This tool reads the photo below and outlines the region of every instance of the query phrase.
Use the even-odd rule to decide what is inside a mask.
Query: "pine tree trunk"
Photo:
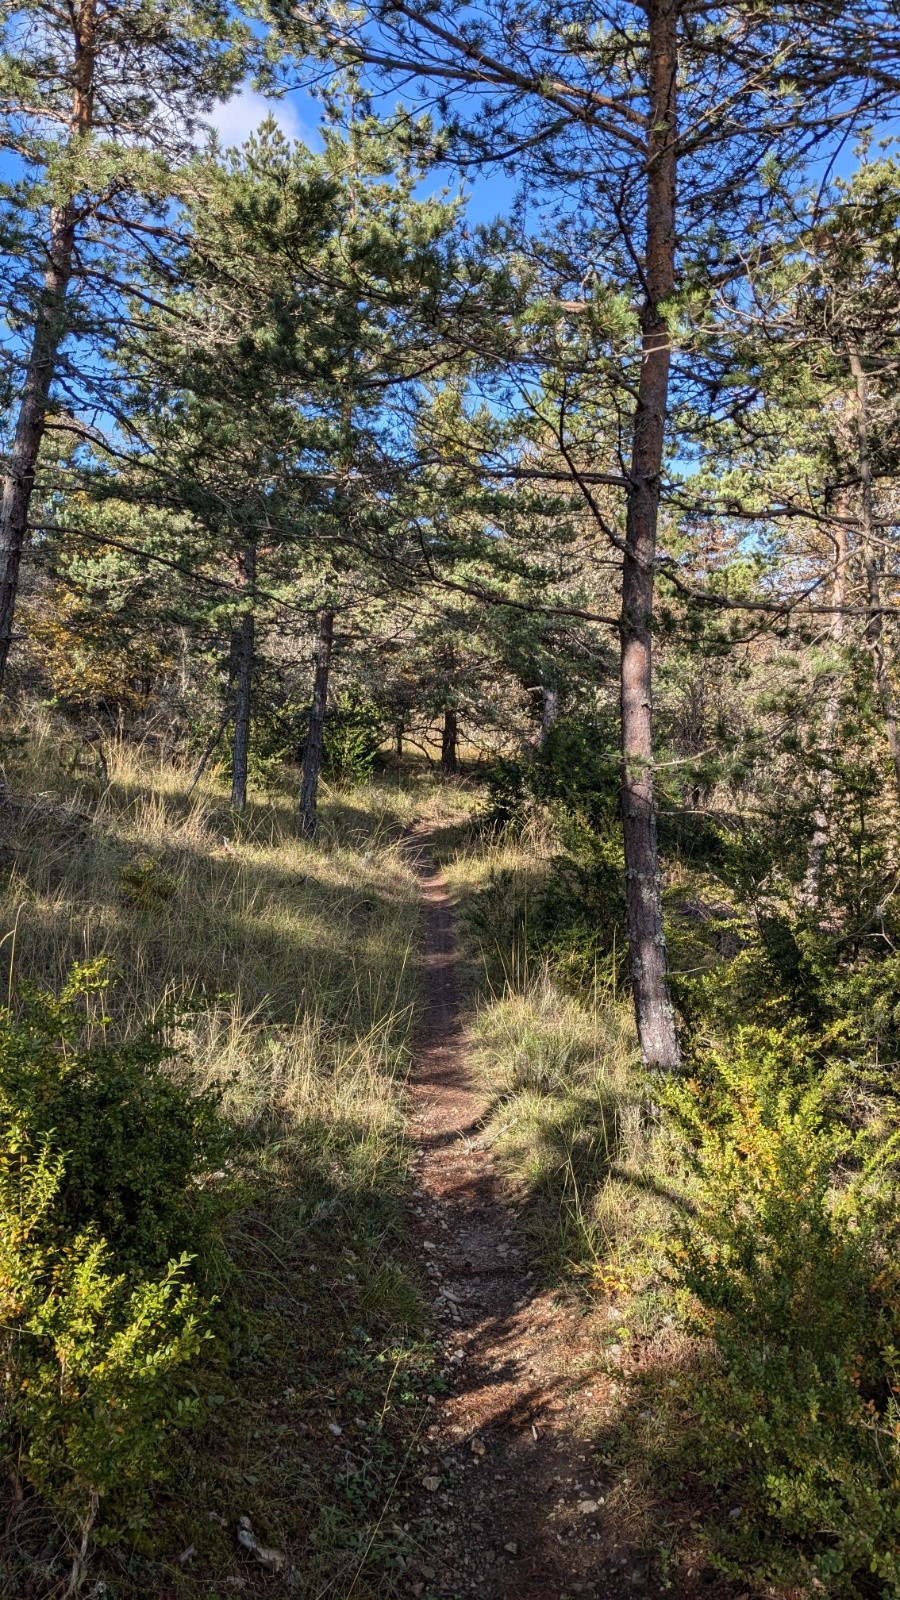
[[[49,394],[56,368],[59,349],[66,330],[66,295],[72,272],[75,230],[73,206],[65,206],[52,213],[49,258],[38,300],[33,335],[11,453],[4,478],[0,503],[0,686],[2,690],[13,634],[22,555],[27,536],[29,508],[48,408]]]
[[[543,684],[542,688],[541,717],[541,726],[538,741],[538,750],[544,750],[553,727],[558,717],[558,693],[555,687]]]
[[[47,264],[36,304],[34,324],[13,442],[0,493],[0,693],[3,687],[12,642],[22,554],[27,540],[29,508],[48,411],[49,396],[61,345],[67,330],[67,294],[73,271],[77,210],[73,200],[52,209],[47,247]],[[93,118],[96,0],[83,0],[74,13],[75,48],[70,133],[77,139],[89,131]]]
[[[457,759],[458,727],[457,713],[450,705],[444,707],[440,768],[444,774],[451,775],[456,773],[458,764]]]
[[[395,735],[395,757],[399,767],[403,758],[404,736],[404,722],[402,717],[396,719],[394,731]]]
[[[233,641],[236,648],[234,679],[235,689],[235,725],[233,751],[231,805],[235,811],[242,813],[246,810],[255,644],[255,618],[251,597]],[[256,552],[252,545],[244,551],[241,563],[243,581],[252,591],[256,570]]]
[[[857,424],[859,468],[861,484],[861,550],[867,585],[869,620],[866,631],[866,639],[872,653],[876,686],[881,704],[886,736],[893,766],[895,787],[900,800],[900,716],[894,695],[885,647],[883,602],[881,592],[881,565],[875,545],[874,493],[871,460],[867,378],[859,353],[853,346],[848,352],[857,394]]]
[[[839,663],[835,662],[831,671],[823,720],[822,745],[825,769],[820,787],[820,797],[813,815],[813,832],[809,843],[807,868],[800,902],[812,911],[819,905],[822,879],[829,840],[828,806],[834,783],[831,767],[834,752],[840,703],[841,680]],[[830,629],[831,639],[835,652],[839,651],[844,635],[848,551],[846,518],[847,506],[839,501],[835,531],[834,571],[832,580],[831,603],[833,607]]]
[[[646,300],[642,315],[642,358],[634,428],[623,565],[621,629],[622,810],[626,875],[626,916],[636,1020],[643,1061],[648,1069],[673,1073],[680,1068],[680,1052],[668,983],[653,783],[652,688],[652,625],[657,528],[670,364],[670,334],[660,307],[675,289],[676,82],[678,56],[676,0],[649,0],[649,112],[646,213]]]
[[[319,776],[322,762],[324,729],[333,641],[334,611],[326,608],[321,614],[316,659],[315,677],[308,735],[304,753],[299,811],[301,832],[306,837],[312,837],[316,831],[317,821],[316,807]]]

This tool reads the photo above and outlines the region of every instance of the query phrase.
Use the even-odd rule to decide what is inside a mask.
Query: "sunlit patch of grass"
[[[560,991],[547,967],[518,991],[509,984],[500,995],[483,997],[474,1026],[475,1061],[492,1101],[487,1134],[511,1183],[523,1200],[527,1222],[546,1270],[557,1278],[576,1278],[602,1290],[633,1275],[636,1246],[648,1229],[662,1221],[665,1205],[647,1178],[660,1166],[662,1134],[651,1113],[637,1068],[633,1023],[628,1007],[606,995],[583,1002]]]
[[[81,759],[79,741],[66,727],[40,714],[6,752],[7,789],[0,810],[0,990],[26,979],[56,990],[73,962],[103,953],[115,977],[102,1001],[110,1033],[129,1035],[162,1016],[181,1055],[175,1069],[200,1086],[221,1084],[224,1112],[240,1134],[235,1158],[245,1202],[228,1227],[224,1256],[214,1267],[218,1336],[197,1379],[211,1413],[202,1434],[180,1442],[141,1548],[112,1547],[103,1554],[104,1583],[122,1600],[163,1592],[193,1599],[232,1592],[387,1597],[399,1592],[410,1557],[409,1540],[396,1523],[408,1458],[424,1420],[432,1369],[418,1292],[404,1261],[403,1216],[410,1161],[402,1107],[418,990],[419,894],[401,838],[423,806],[442,809],[426,781],[405,790],[389,779],[344,792],[325,788],[316,840],[298,838],[292,794],[253,795],[245,818],[235,819],[215,772],[185,798],[189,772],[148,752],[111,740],[100,763]],[[248,1515],[260,1539],[284,1552],[285,1572],[277,1579],[236,1544],[237,1518]],[[43,1592],[16,1564],[3,1593]]]
[[[640,1069],[631,1002],[604,979],[576,992],[565,988],[547,961],[528,954],[516,932],[527,920],[528,898],[544,881],[559,844],[551,818],[535,812],[523,829],[493,832],[478,821],[477,811],[438,830],[435,848],[459,905],[469,992],[474,1006],[473,1060],[491,1101],[485,1136],[518,1198],[537,1252],[551,1281],[575,1281],[605,1296],[613,1289],[649,1283],[671,1210],[670,1182],[676,1158],[670,1141],[651,1105]]]

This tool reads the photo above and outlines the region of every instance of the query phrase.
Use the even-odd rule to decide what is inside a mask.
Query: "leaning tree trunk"
[[[642,355],[633,438],[622,578],[621,642],[622,810],[626,875],[626,916],[636,1020],[643,1061],[647,1068],[672,1073],[680,1067],[680,1052],[668,983],[653,783],[652,690],[652,622],[657,529],[670,365],[670,334],[662,308],[675,286],[676,83],[678,55],[676,0],[649,0],[649,125],[647,148],[645,303],[642,315]]]
[[[852,346],[848,353],[857,393],[857,421],[858,453],[861,488],[861,515],[860,519],[861,549],[866,580],[869,617],[865,637],[872,653],[876,686],[880,700],[886,735],[893,766],[895,786],[900,800],[900,717],[891,682],[884,635],[884,612],[881,591],[881,565],[876,551],[873,479],[871,460],[867,377],[858,351]]]
[[[246,810],[255,644],[255,619],[252,597],[248,602],[236,635],[235,710],[231,803],[234,810],[242,814]],[[251,590],[255,580],[256,554],[253,546],[249,546],[244,553],[241,564],[243,581]]]
[[[0,493],[0,688],[2,692],[13,634],[22,555],[27,538],[29,509],[48,411],[50,391],[58,361],[60,347],[67,330],[67,294],[73,271],[77,214],[74,200],[52,208],[44,275],[36,301],[34,322],[13,442]],[[82,138],[90,129],[93,119],[96,11],[96,0],[82,0],[73,13],[75,52],[70,130],[73,139]]]
[[[822,741],[824,768],[819,797],[813,816],[813,830],[808,849],[807,868],[800,902],[812,912],[819,905],[821,884],[829,841],[829,825],[828,808],[834,785],[832,768],[840,706],[841,681],[840,664],[836,660],[832,665],[823,720]],[[835,526],[834,568],[831,595],[832,610],[830,632],[833,648],[837,654],[843,642],[847,583],[848,543],[847,538],[847,506],[841,501],[838,505]]]
[[[333,641],[334,611],[326,608],[321,614],[317,649],[313,696],[308,734],[304,753],[299,811],[301,832],[305,837],[312,837],[316,831],[317,821],[316,805],[318,785],[323,753],[324,729]]]
[[[440,768],[445,774],[450,775],[457,773],[458,718],[456,710],[448,705],[444,707]]]
[[[185,798],[189,800],[205,771],[208,763],[218,747],[227,726],[233,715],[233,706],[230,698],[220,716],[219,721],[202,752],[193,772],[185,793]]]

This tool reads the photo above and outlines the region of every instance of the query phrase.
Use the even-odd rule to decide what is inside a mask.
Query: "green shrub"
[[[385,732],[384,716],[374,702],[346,692],[337,696],[326,717],[324,732],[323,768],[327,777],[344,782],[363,782],[371,776]]]
[[[548,807],[555,819],[563,850],[551,861],[549,873],[516,906],[499,875],[474,899],[469,912],[472,929],[484,947],[504,948],[532,965],[548,958],[558,976],[574,987],[592,989],[600,976],[627,982],[624,922],[624,866],[619,804],[619,759],[615,749],[615,727],[601,719],[572,715],[556,722],[543,748],[529,761],[497,760],[489,767],[486,782],[491,805],[486,820],[496,826],[518,825],[525,817],[530,803]]]
[[[119,876],[123,899],[130,907],[153,910],[173,899],[178,889],[177,880],[167,872],[157,858],[150,856],[143,856],[121,869]]]
[[[842,1115],[835,1074],[823,1074],[796,1032],[743,1030],[728,1055],[712,1055],[702,1075],[669,1091],[668,1104],[684,1136],[693,1178],[694,1213],[681,1228],[673,1257],[677,1281],[690,1298],[694,1328],[713,1340],[715,1354],[693,1385],[694,1445],[708,1481],[726,1494],[733,1511],[720,1542],[721,1560],[733,1571],[774,1583],[810,1583],[836,1597],[900,1593],[900,1412],[897,1405],[897,1348],[900,1343],[900,1270],[895,1263],[900,1217],[891,1171],[892,1145],[850,1131]]]
[[[193,1419],[197,1409],[196,1391],[184,1369],[195,1359],[208,1332],[192,1257],[210,1239],[215,1211],[203,1181],[225,1148],[214,1095],[195,1096],[162,1069],[170,1053],[154,1033],[128,1045],[91,1045],[84,1040],[87,1005],[106,980],[102,964],[76,970],[60,997],[27,989],[20,1013],[0,1010],[0,1320],[3,1372],[2,1446],[10,1473],[34,1487],[70,1530],[91,1525],[99,1507],[111,1535],[139,1522],[149,1489],[164,1470],[171,1429]]]
[[[93,1228],[106,1240],[119,1262],[155,1268],[185,1250],[193,1252],[214,1208],[202,1180],[225,1160],[228,1144],[215,1090],[196,1095],[159,1067],[173,1054],[154,1029],[126,1044],[91,1046],[81,1041],[87,999],[106,984],[105,966],[77,967],[59,998],[23,985],[19,1015],[0,1009],[0,1127],[19,1129],[34,1147],[45,1147],[63,1160],[55,1199],[44,1215],[44,1236],[57,1242]],[[104,1032],[102,1021],[94,1024],[94,1032]]]
[[[46,1242],[47,1215],[57,1200],[63,1161],[50,1155],[46,1144],[33,1151],[20,1132],[8,1129],[0,1147],[0,1341],[4,1370],[2,1441],[10,1472],[36,1489],[72,1532],[94,1516],[101,1500],[110,1532],[139,1523],[149,1488],[164,1472],[166,1446],[173,1428],[193,1419],[199,1403],[180,1370],[197,1355],[206,1332],[197,1290],[187,1279],[188,1257],[171,1262],[157,1278],[128,1277],[116,1271],[106,1243],[87,1232],[56,1248]]]
[[[489,803],[486,820],[489,826],[504,828],[520,823],[526,814],[531,787],[529,781],[532,773],[526,760],[504,757],[496,757],[484,768],[483,781]]]
[[[533,801],[558,808],[565,816],[578,818],[596,834],[619,830],[620,762],[617,729],[610,719],[573,714],[560,718],[551,729],[544,745],[529,758],[495,758],[482,774],[490,803],[487,820],[500,825],[519,820]]]

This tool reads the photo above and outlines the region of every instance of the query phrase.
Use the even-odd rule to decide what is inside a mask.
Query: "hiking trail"
[[[605,1520],[609,1473],[591,1454],[590,1433],[597,1434],[601,1396],[608,1403],[615,1386],[600,1364],[599,1341],[577,1306],[536,1285],[517,1220],[483,1137],[489,1102],[470,1075],[467,1036],[459,998],[453,910],[447,884],[432,858],[428,830],[421,824],[410,835],[410,854],[421,885],[425,914],[425,1002],[411,1089],[418,1195],[414,1217],[414,1245],[430,1281],[436,1342],[444,1354],[448,1396],[437,1402],[418,1468],[423,1517],[434,1524],[432,1565],[425,1583],[412,1583],[412,1595],[437,1594],[444,1600],[573,1600],[577,1596],[651,1595],[658,1592],[632,1547],[622,1544]]]

